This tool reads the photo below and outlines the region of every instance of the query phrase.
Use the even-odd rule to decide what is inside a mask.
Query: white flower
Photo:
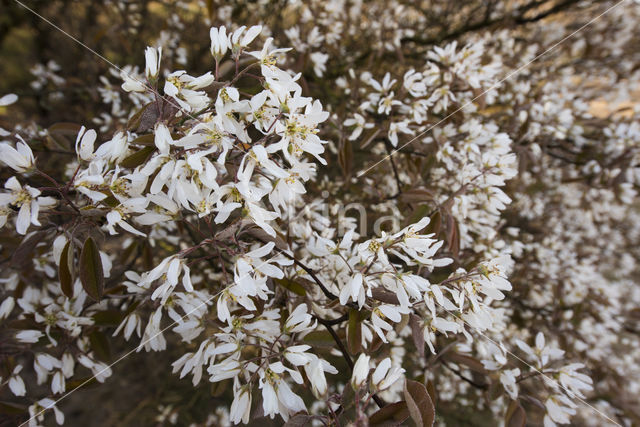
[[[151,47],[147,47],[145,51],[145,63],[146,61],[145,70],[145,74],[149,80],[153,80],[157,79],[159,72],[162,53],[162,47],[156,48]]]
[[[346,305],[351,298],[355,303],[356,301],[361,309],[364,304],[365,300],[365,288],[363,285],[363,277],[361,273],[356,273],[351,279],[346,286],[343,287],[340,293],[339,297],[341,305]]]
[[[55,417],[56,422],[59,426],[63,424],[65,418],[63,412],[58,409],[55,405],[55,400],[48,398],[44,398],[31,405],[28,409],[30,417],[29,422],[29,427],[38,427],[40,423],[44,420],[44,412],[49,409],[53,409]]]
[[[370,129],[374,127],[374,123],[366,123],[366,119],[362,115],[355,113],[353,118],[350,118],[344,121],[344,126],[350,127],[355,126],[351,134],[348,139],[353,140],[357,139],[362,133],[364,129]]]
[[[14,103],[18,100],[18,96],[14,94],[8,94],[1,97],[0,98],[0,107],[2,107],[10,105]]]
[[[94,143],[97,136],[96,131],[92,129],[86,131],[83,125],[80,130],[76,139],[75,148],[77,153],[82,160],[89,161],[94,157],[93,150],[94,152]]]
[[[55,369],[60,369],[62,366],[61,361],[54,357],[49,354],[43,353],[37,353],[34,359],[34,370],[36,371],[37,379],[37,384],[42,384],[48,379],[49,373]]]
[[[164,350],[166,347],[166,340],[161,329],[162,307],[158,307],[150,318],[144,333],[137,351],[139,351],[143,348],[147,351],[151,350],[158,351]]]
[[[146,207],[148,204],[148,199],[140,197],[125,200],[118,206],[106,214],[107,223],[105,226],[111,235],[118,234],[115,230],[115,226],[118,225],[125,230],[131,233],[141,236],[146,237],[145,234],[137,230],[124,220],[129,217],[131,213],[142,213],[146,212]]]
[[[123,334],[126,340],[128,341],[134,331],[135,331],[138,337],[140,336],[141,332],[142,321],[137,313],[134,312],[129,315],[125,317],[116,330],[113,334],[115,337],[120,331],[124,331]]]
[[[38,197],[41,193],[40,191],[27,185],[23,188],[15,177],[11,177],[5,184],[5,188],[11,190],[11,193],[0,193],[0,208],[5,206],[12,205],[19,209],[16,221],[16,231],[20,234],[25,234],[31,223],[37,226],[41,225],[38,219],[40,209],[50,207],[56,204],[56,200],[51,197]]]
[[[326,71],[326,63],[330,56],[321,52],[315,52],[310,55],[311,62],[312,60],[314,67],[314,72],[318,77],[322,77],[324,72]]]
[[[26,396],[26,388],[23,379],[19,375],[22,369],[22,365],[17,365],[14,369],[9,379],[8,386],[12,393],[16,396]]]
[[[263,74],[268,74],[268,69],[272,67],[275,68],[277,55],[291,50],[291,48],[286,48],[272,49],[273,38],[269,37],[265,42],[261,51],[248,52],[249,55],[253,56],[259,60],[262,68]]]
[[[66,383],[64,375],[62,371],[57,371],[54,375],[51,383],[51,387],[52,393],[56,394],[60,394],[65,392],[66,388]]]
[[[576,410],[574,409],[578,406],[565,396],[563,395],[552,395],[545,402],[545,406],[547,411],[547,415],[545,415],[544,422],[545,427],[551,427],[557,425],[554,423],[567,424],[570,422],[570,417],[576,414]]]
[[[82,365],[91,370],[96,380],[102,383],[113,373],[110,367],[101,362],[97,362],[93,360],[87,356],[82,354],[78,356],[78,362]]]
[[[403,121],[399,122],[394,122],[390,123],[389,128],[388,137],[393,147],[396,147],[398,143],[398,132],[406,134],[411,134],[412,130],[408,126],[408,121]]]
[[[221,26],[220,28],[214,27],[210,28],[211,49],[210,47],[211,53],[218,62],[226,53],[229,48],[231,48],[231,44],[227,35],[225,26]]]
[[[242,50],[246,47],[259,35],[262,30],[262,26],[257,25],[251,27],[245,32],[246,27],[242,26],[235,31],[233,33],[231,37],[231,45],[233,53],[237,56]]]
[[[296,306],[294,310],[286,320],[284,330],[288,333],[292,334],[311,330],[315,328],[317,322],[310,323],[314,320],[313,319],[312,315],[308,313],[307,305],[304,303]]]
[[[144,92],[148,89],[144,82],[137,77],[130,73],[122,70],[120,76],[123,81],[121,86],[124,91],[129,92]]]
[[[370,357],[362,352],[358,358],[354,366],[351,379],[351,384],[354,390],[361,388],[367,380],[370,368]]]
[[[117,163],[123,160],[127,155],[129,146],[127,136],[124,132],[117,132],[113,135],[112,139],[103,143],[96,149],[95,154],[96,158],[102,159],[111,162],[115,162]]]
[[[41,331],[35,330],[24,330],[16,333],[16,338],[19,342],[26,343],[35,343],[44,335]]]
[[[31,149],[23,140],[16,142],[16,148],[14,148],[7,142],[0,143],[0,160],[8,166],[18,172],[26,172],[34,167],[35,160]]]
[[[15,301],[14,297],[10,296],[9,296],[4,298],[4,299],[0,305],[0,319],[6,319],[10,314],[14,308],[15,306]]]
[[[245,295],[256,296],[256,295],[263,296],[266,300],[266,293],[268,290],[266,286],[267,277],[271,277],[279,279],[285,277],[281,269],[274,265],[275,261],[271,259],[262,262],[262,258],[268,255],[275,248],[275,243],[270,242],[265,245],[247,253],[237,259],[234,268],[234,281],[239,287]],[[278,263],[290,264],[291,262],[278,259]],[[305,311],[307,306],[304,306]]]
[[[249,388],[245,387],[241,387],[239,390],[234,393],[235,397],[231,405],[229,413],[230,421],[236,424],[242,423],[247,424],[249,421],[251,405],[251,392]]]
[[[168,75],[165,81],[164,90],[165,94],[173,98],[180,107],[186,111],[201,110],[210,104],[211,100],[205,91],[197,90],[209,86],[216,78],[209,72],[199,77],[195,77],[188,75],[185,71],[179,70]]]
[[[314,396],[319,399],[326,397],[327,389],[327,383],[325,375],[325,371],[333,374],[337,374],[338,370],[326,361],[312,354],[310,355],[310,360],[304,367],[305,372],[311,384]]]
[[[297,345],[288,347],[283,353],[285,358],[294,366],[303,366],[310,362],[311,358],[309,354],[304,353],[311,348],[309,345]]]
[[[372,386],[378,391],[382,391],[388,388],[392,385],[399,379],[402,377],[405,370],[397,366],[392,366],[391,358],[386,358],[378,364],[372,375]]]
[[[577,370],[585,367],[585,365],[581,363],[572,363],[561,368],[558,379],[571,398],[574,394],[584,399],[585,397],[582,391],[589,391],[593,390],[592,379],[587,375],[577,372]]]
[[[536,348],[531,348],[528,344],[518,339],[515,341],[518,347],[527,354],[536,358],[539,369],[542,369],[551,360],[559,359],[564,354],[564,350],[555,349],[545,345],[545,338],[543,332],[538,332],[535,339]]]
[[[280,414],[285,421],[293,414],[302,411],[306,411],[306,407],[302,398],[293,392],[283,377],[284,372],[287,370],[281,362],[277,362],[268,365],[266,369],[260,371],[260,376],[259,387],[262,391],[264,415],[273,419],[276,414]],[[289,370],[290,375],[293,372]]]
[[[158,123],[155,127],[155,133],[154,142],[159,151],[163,155],[169,155],[170,146],[174,143],[173,142],[170,131],[164,123]]]
[[[514,401],[518,395],[518,387],[516,381],[517,378],[520,374],[520,369],[516,368],[510,370],[506,370],[500,373],[500,380],[505,390]]]
[[[402,314],[409,314],[410,309],[398,306],[387,304],[383,304],[373,309],[371,316],[374,331],[376,332],[383,342],[388,343],[386,333],[393,330],[393,326],[385,320],[388,319],[396,323],[400,322],[402,318]]]

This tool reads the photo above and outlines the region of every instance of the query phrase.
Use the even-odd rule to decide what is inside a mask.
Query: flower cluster
[[[637,196],[640,181],[640,109],[629,94],[638,90],[637,6],[609,10],[600,2],[581,2],[578,9],[553,1],[481,2],[454,9],[435,2],[317,0],[233,5],[215,1],[197,3],[178,1],[160,15],[126,2],[95,2],[100,17],[126,16],[130,36],[147,40],[147,12],[165,22],[154,43],[139,52],[139,64],[104,70],[86,97],[70,98],[79,77],[70,73],[62,60],[46,58],[31,68],[38,106],[61,120],[46,128],[3,118],[30,108],[28,90],[0,96],[0,236],[0,332],[6,345],[0,363],[0,411],[32,426],[51,421],[81,423],[60,399],[94,381],[113,388],[113,377],[127,379],[128,354],[136,352],[172,367],[160,383],[147,379],[158,413],[148,422],[213,425],[247,424],[260,417],[298,425],[414,423],[477,424],[478,413],[490,423],[602,425],[604,418],[631,426],[637,419],[636,403],[629,399],[640,385],[637,316],[640,225]],[[598,14],[589,31],[569,33]],[[101,111],[78,111],[98,99]]]

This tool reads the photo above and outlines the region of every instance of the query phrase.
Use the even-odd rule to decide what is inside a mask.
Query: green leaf
[[[335,347],[335,342],[332,335],[326,331],[312,331],[303,338],[304,343],[310,345],[314,347]]]
[[[59,274],[59,278],[62,292],[69,298],[73,298],[73,271],[72,267],[74,262],[73,255],[73,247],[70,239],[64,247],[60,257]]]
[[[372,427],[388,427],[401,425],[409,418],[410,414],[405,401],[401,401],[387,405],[376,412],[369,418],[369,425]]]
[[[94,241],[91,237],[88,237],[83,246],[80,257],[79,273],[81,282],[84,289],[92,298],[99,301],[103,295],[104,289],[104,280],[103,269],[98,248]]]
[[[349,312],[349,317],[347,329],[347,341],[348,349],[351,354],[357,354],[361,352],[362,348],[362,330],[361,323],[362,319],[358,310],[352,308]]]
[[[404,396],[406,400],[408,410],[411,417],[417,426],[433,427],[435,417],[435,409],[425,386],[418,382],[406,379],[404,386]]]

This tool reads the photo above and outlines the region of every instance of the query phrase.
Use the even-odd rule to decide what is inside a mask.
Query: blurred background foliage
[[[28,2],[28,6],[88,47],[81,45],[13,0],[0,0],[0,94],[16,93],[21,101],[6,112],[0,108],[0,126],[10,128],[13,123],[30,122],[46,128],[56,123],[90,124],[93,118],[105,109],[98,87],[111,66],[89,51],[89,47],[119,67],[129,64],[143,66],[145,46],[154,45],[163,32],[180,31],[179,47],[186,49],[186,63],[175,64],[176,56],[163,56],[163,69],[187,69],[194,76],[212,70],[213,60],[209,51],[209,27],[233,22],[238,25],[264,24],[276,38],[276,46],[288,46],[287,38],[277,36],[298,18],[288,7],[288,0],[216,2],[210,0],[201,2],[165,1],[80,1],[60,0]],[[103,385],[89,385],[77,396],[71,395],[65,405],[68,425],[152,425],[163,420],[158,418],[159,406],[170,416],[173,402],[184,401],[184,395],[191,395],[189,411],[181,410],[192,419],[181,418],[179,423],[203,422],[218,400],[229,403],[232,385],[227,381],[208,390],[204,387],[194,388],[188,379],[182,380],[169,373],[170,363],[182,355],[183,349],[169,342],[167,352],[135,353],[115,366],[116,374]],[[385,56],[398,55],[397,61],[410,61],[414,58],[422,58],[431,47],[463,37],[467,33],[480,30],[508,28],[552,17],[561,19],[566,10],[580,3],[574,0],[517,2],[518,7],[506,8],[503,15],[481,13],[490,1],[435,1],[427,2],[406,0],[405,6],[428,18],[404,42],[410,49],[393,52],[373,48],[362,48],[363,39],[357,37],[341,41],[342,50],[349,51],[349,46],[358,46],[359,56],[353,57],[336,52],[330,56],[326,78],[318,79],[306,54],[293,55],[293,68],[304,73],[301,82],[306,95],[321,98],[326,105],[341,94],[332,84],[336,75],[342,75],[353,65],[375,68],[377,74],[382,75],[387,67],[393,67],[394,61],[381,61]],[[473,425],[492,425],[493,417],[482,417],[477,411],[466,413],[449,402],[438,407],[438,414],[447,425],[468,425],[473,418]],[[49,81],[42,88],[33,88],[34,67],[53,63],[57,64],[56,74],[65,80],[59,85]],[[106,359],[111,361],[130,350],[133,344],[117,340],[114,348],[105,349]],[[257,424],[265,426],[278,424],[260,417]],[[609,114],[605,105],[593,105],[604,113]],[[223,17],[219,12],[224,5],[228,11]],[[367,21],[351,24],[367,27]],[[338,169],[338,162],[330,162],[332,166]]]

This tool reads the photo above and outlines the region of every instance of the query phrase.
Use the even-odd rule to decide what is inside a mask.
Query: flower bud
[[[351,380],[351,384],[354,390],[361,388],[365,383],[367,379],[369,371],[369,367],[370,357],[362,353],[357,360],[354,366]]]

